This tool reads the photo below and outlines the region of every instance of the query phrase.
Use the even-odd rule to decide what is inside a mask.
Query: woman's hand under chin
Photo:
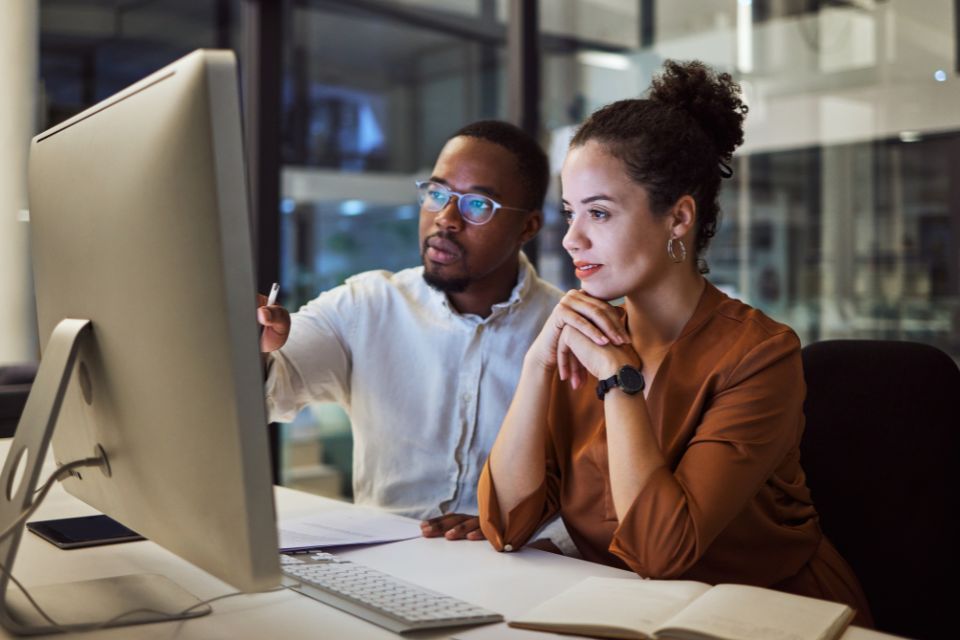
[[[612,344],[599,345],[588,338],[573,325],[566,325],[559,336],[556,353],[559,373],[561,380],[569,380],[572,387],[576,390],[585,381],[587,373],[600,380],[608,378],[617,372],[620,367],[629,364],[641,369],[641,360],[630,342],[623,344]]]
[[[623,310],[578,290],[568,291],[556,306],[526,355],[526,364],[536,366],[545,370],[560,369],[561,379],[567,379],[568,369],[559,362],[561,336],[567,328],[574,330],[586,341],[599,348],[614,345],[630,345],[630,339],[623,325]]]

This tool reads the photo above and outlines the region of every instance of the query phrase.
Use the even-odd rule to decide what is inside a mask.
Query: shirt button
[[[503,551],[506,552],[512,552],[514,549],[512,545],[510,544],[506,544],[505,546],[504,544]]]
[[[468,391],[462,394],[462,399],[464,403],[469,403],[471,400],[471,395]]]

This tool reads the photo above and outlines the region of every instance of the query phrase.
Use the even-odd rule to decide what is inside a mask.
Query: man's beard
[[[466,262],[466,250],[448,234],[443,232],[438,232],[425,239],[422,248],[421,256],[424,269],[423,272],[423,278],[428,285],[436,290],[445,293],[460,293],[466,290],[473,280],[469,275],[465,275],[454,277],[445,277],[430,272],[430,268],[427,263],[426,252],[428,247],[427,241],[434,237],[439,237],[449,241],[457,245],[461,252],[461,261]]]
[[[423,278],[428,285],[436,290],[445,293],[460,293],[466,290],[468,286],[472,283],[472,279],[468,276],[449,278],[441,277],[435,274],[431,274],[425,267],[423,274]]]

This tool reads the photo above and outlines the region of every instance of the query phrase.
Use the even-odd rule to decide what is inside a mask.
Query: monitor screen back
[[[67,491],[239,589],[266,589],[279,582],[276,533],[255,309],[255,294],[235,60],[231,52],[197,51],[36,138],[32,141],[29,168],[32,252],[41,341],[45,341],[61,318],[92,319],[92,338],[82,346],[52,443],[58,464],[91,455],[100,444],[109,458],[110,476],[91,469],[65,481]]]

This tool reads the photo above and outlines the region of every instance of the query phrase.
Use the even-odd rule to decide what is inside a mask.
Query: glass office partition
[[[495,23],[490,2],[370,2],[358,7],[353,2],[315,1],[291,5],[285,54],[281,228],[281,287],[286,305],[292,310],[354,274],[373,269],[398,270],[420,264],[414,180],[428,176],[436,157],[448,136],[466,123],[483,118],[503,118],[506,106],[503,44],[491,44],[483,27]],[[335,405],[319,404],[306,408],[294,422],[282,427],[282,480],[284,484],[321,493],[349,496],[351,492],[352,443],[347,416]]]
[[[106,2],[102,0],[39,0],[40,33],[40,63],[41,111],[38,124],[40,130],[53,126],[197,48],[235,48],[242,59],[243,52],[240,48],[240,0],[166,0],[162,2]]]
[[[957,214],[950,170],[960,149],[960,134],[938,134],[907,143],[898,138],[823,147],[753,154],[740,160],[741,174],[734,179],[724,198],[727,218],[710,251],[711,280],[794,327],[805,343],[823,339],[846,338],[904,339],[930,343],[957,357],[960,313],[957,278]]]

